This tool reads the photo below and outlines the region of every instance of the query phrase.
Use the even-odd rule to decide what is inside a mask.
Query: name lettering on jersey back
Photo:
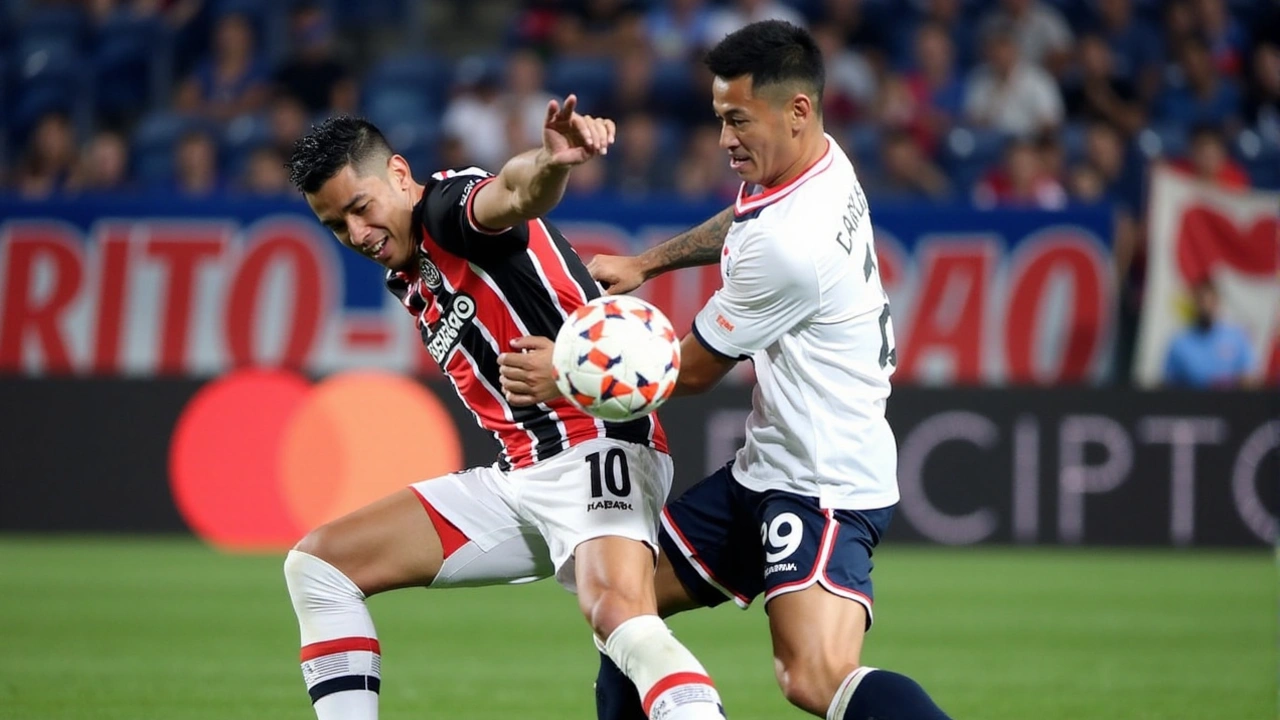
[[[466,294],[461,293],[453,297],[448,311],[431,332],[431,337],[427,344],[427,351],[437,363],[443,366],[447,357],[460,340],[464,327],[475,315],[475,300]]]
[[[837,233],[836,241],[848,254],[852,254],[855,235],[867,216],[869,205],[860,183],[855,183],[854,192],[848,196],[842,219],[843,229]]]

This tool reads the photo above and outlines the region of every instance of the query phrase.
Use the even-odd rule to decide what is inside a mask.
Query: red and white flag
[[[1227,190],[1206,184],[1167,168],[1153,169],[1148,216],[1147,284],[1133,369],[1135,383],[1149,387],[1161,384],[1165,357],[1172,338],[1191,321],[1191,288],[1203,280],[1212,280],[1219,296],[1221,318],[1243,327],[1254,345],[1260,375],[1270,384],[1280,383],[1280,192]]]

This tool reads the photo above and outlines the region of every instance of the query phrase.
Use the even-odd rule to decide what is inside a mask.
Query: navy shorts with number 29
[[[779,490],[757,492],[746,488],[732,477],[731,463],[696,484],[664,509],[659,540],[684,588],[701,604],[713,607],[731,598],[743,608],[763,592],[766,602],[781,594],[804,589],[817,583],[833,594],[859,602],[866,608],[868,628],[872,619],[871,553],[890,523],[893,507],[869,510],[838,510],[821,508],[817,498]]]

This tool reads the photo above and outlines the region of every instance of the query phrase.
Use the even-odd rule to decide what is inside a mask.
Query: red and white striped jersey
[[[648,445],[667,453],[666,437],[655,415],[620,423],[597,420],[561,398],[534,407],[516,408],[508,404],[500,389],[498,355],[510,349],[510,341],[525,334],[554,338],[568,314],[601,292],[576,253],[557,229],[540,218],[497,232],[475,223],[471,202],[476,190],[494,178],[490,173],[475,167],[437,172],[427,181],[423,198],[415,208],[415,239],[418,243],[417,271],[387,273],[386,286],[414,316],[427,350],[448,376],[459,396],[481,426],[495,435],[503,449],[498,463],[505,468],[524,468],[587,440],[604,437]]]

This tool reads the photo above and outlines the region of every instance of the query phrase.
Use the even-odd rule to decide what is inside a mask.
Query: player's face
[[[716,77],[713,83],[713,109],[722,121],[720,146],[728,151],[731,167],[744,182],[772,187],[798,159],[800,146],[795,129],[793,108],[787,102],[773,102],[768,98],[753,93],[751,76],[742,76],[732,80]]]
[[[389,159],[386,171],[361,174],[350,165],[345,166],[315,193],[306,195],[306,199],[319,220],[332,231],[342,244],[388,268],[403,269],[413,265],[415,254],[411,228],[414,202],[412,179],[405,160],[397,155]]]

